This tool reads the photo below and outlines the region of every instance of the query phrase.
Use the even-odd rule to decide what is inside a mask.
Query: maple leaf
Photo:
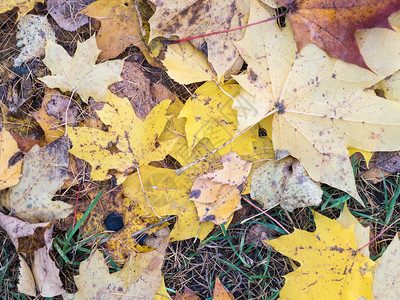
[[[235,136],[237,124],[236,113],[231,107],[234,98],[239,92],[239,85],[235,84],[226,84],[220,88],[213,82],[206,82],[196,90],[192,96],[187,100],[179,115],[179,118],[186,118],[185,128],[187,141],[189,148],[192,149],[204,138],[208,138],[217,149]],[[238,138],[230,145],[219,150],[219,154],[223,155],[233,151],[239,154],[250,154],[254,152],[252,143],[255,139],[253,133],[251,132]]]
[[[151,29],[149,41],[151,41],[155,36],[176,35],[182,38],[199,35],[204,33],[224,30],[238,27],[247,24],[249,6],[248,1],[242,0],[226,0],[215,2],[210,0],[204,1],[195,0],[174,2],[166,0],[156,1],[156,11],[149,21]],[[207,37],[203,38],[207,44],[208,57],[211,64],[216,71],[219,80],[232,67],[239,55],[233,44],[233,40],[239,40],[243,35],[243,29],[231,32]]]
[[[287,157],[278,161],[273,160],[265,162],[253,172],[251,180],[251,198],[262,204],[265,209],[271,208],[279,204],[283,208],[292,212],[295,208],[311,206],[317,206],[321,203],[323,192],[319,184],[311,180],[300,163],[291,157]]]
[[[102,102],[106,101],[108,86],[116,82],[121,80],[120,76],[123,66],[123,60],[117,60],[104,62],[96,65],[95,63],[100,51],[96,45],[95,35],[82,43],[78,42],[75,54],[72,58],[63,47],[49,40],[47,42],[45,50],[46,55],[42,62],[50,69],[53,75],[38,78],[50,88],[58,88],[63,92],[69,91],[74,92],[80,95],[82,100],[87,103],[90,96],[95,100]]]
[[[244,39],[237,43],[237,47],[248,64],[248,69],[246,73],[234,77],[244,89],[237,97],[232,107],[238,110],[238,132],[256,123],[268,115],[272,115],[272,139],[275,151],[287,151],[299,160],[313,180],[326,183],[344,191],[360,201],[355,185],[352,168],[348,158],[347,148],[351,147],[368,151],[392,151],[400,148],[399,138],[400,114],[400,103],[386,100],[366,92],[357,85],[335,79],[334,67],[337,60],[329,57],[314,45],[305,46],[300,54],[296,56],[296,49],[289,24],[281,30],[277,25],[268,23],[255,28],[248,28]],[[250,16],[250,22],[265,19],[268,10],[253,1]],[[261,32],[269,32],[264,39],[259,38]],[[249,114],[255,106],[258,110]],[[260,51],[267,54],[260,56]]]
[[[125,263],[123,268],[117,272],[110,274],[102,253],[98,249],[86,260],[80,264],[79,271],[79,275],[74,276],[75,282],[79,292],[64,295],[64,299],[74,299],[78,300],[95,299],[99,297],[103,299],[127,299],[134,295],[136,299],[153,300],[162,283],[162,277],[161,270],[168,241],[161,243],[160,247],[153,251],[145,253],[138,253],[132,252],[130,257]]]
[[[169,118],[165,114],[171,100],[164,100],[153,108],[144,121],[137,117],[128,99],[124,98],[120,98],[108,92],[107,101],[102,109],[97,112],[100,118],[109,128],[107,132],[99,129],[83,127],[68,128],[68,135],[72,142],[73,146],[70,152],[77,157],[85,160],[93,166],[91,176],[93,180],[102,180],[106,179],[108,170],[114,169],[121,173],[123,177],[135,170],[138,166],[147,164],[152,161],[162,160],[167,155],[174,145],[177,140],[172,140],[161,142],[157,140]]]
[[[117,56],[126,49],[130,44],[139,47],[143,52],[147,52],[147,49],[145,45],[142,41],[142,29],[137,9],[132,1],[108,0],[100,0],[91,4],[82,11],[80,13],[96,19],[101,22],[101,27],[97,34],[96,38],[98,47],[102,51],[99,56],[98,60],[113,58]]]
[[[13,138],[11,134],[1,125],[0,126],[0,183],[0,190],[16,185],[19,181],[20,176],[22,167],[22,154],[19,149],[17,143]]]
[[[278,5],[289,8],[288,15],[293,28],[294,34],[299,50],[308,44],[313,43],[328,53],[329,55],[360,66],[364,68],[368,68],[359,50],[354,34],[358,30],[376,27],[392,29],[387,17],[400,9],[400,2],[396,0],[385,0],[377,2],[374,0],[360,2],[338,0],[328,1],[324,0],[314,1],[284,0],[277,0]]]
[[[14,8],[14,7],[18,7],[19,8],[17,20],[28,13],[29,11],[33,9],[36,3],[42,3],[45,1],[43,0],[0,0],[0,14],[1,14],[10,10]]]
[[[26,154],[22,171],[22,176],[20,182],[9,190],[1,200],[3,206],[15,213],[15,215],[31,222],[43,222],[67,217],[72,211],[72,206],[62,201],[51,201],[54,195],[62,186],[67,177],[67,169],[69,164],[68,145],[64,139],[59,139],[41,148],[36,145]]]
[[[327,299],[357,299],[362,296],[366,299],[372,299],[372,285],[373,281],[372,270],[375,264],[372,260],[359,253],[355,239],[354,227],[346,228],[342,227],[336,220],[332,220],[320,214],[315,213],[316,232],[310,232],[296,229],[292,234],[273,240],[264,241],[283,254],[299,262],[301,267],[285,276],[286,282],[280,293],[280,298],[285,299]]]

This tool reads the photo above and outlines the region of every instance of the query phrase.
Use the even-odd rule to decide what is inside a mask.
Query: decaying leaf
[[[361,173],[362,177],[367,180],[375,184],[382,181],[385,178],[396,172],[400,170],[400,151],[395,151],[393,152],[375,152],[372,157],[371,162],[368,166],[368,168],[365,172]]]
[[[103,123],[109,126],[108,131],[85,127],[68,128],[68,135],[74,147],[69,151],[74,155],[89,162],[92,166],[92,171],[91,176],[93,180],[104,180],[107,176],[108,170],[113,169],[122,174],[121,182],[125,179],[128,174],[135,170],[138,166],[147,164],[152,161],[162,160],[167,155],[174,145],[177,140],[171,140],[159,143],[158,138],[165,126],[168,120],[166,112],[171,100],[165,100],[153,108],[144,121],[137,117],[128,99],[124,98],[120,98],[108,92],[107,101],[102,110],[96,112]]]
[[[77,13],[95,0],[67,0],[69,1],[61,0],[47,0],[47,9],[49,13],[54,19],[60,27],[68,31],[76,31],[80,27],[88,23],[88,17]]]
[[[17,24],[18,30],[16,37],[19,41],[16,43],[17,47],[22,47],[21,52],[14,60],[14,67],[19,67],[22,63],[26,62],[32,58],[36,57],[40,57],[45,54],[45,50],[46,40],[56,41],[56,37],[54,32],[46,16],[39,16],[30,14],[22,17]]]
[[[20,182],[15,186],[9,189],[5,196],[1,199],[3,207],[4,206],[17,216],[33,223],[55,220],[68,216],[72,211],[72,206],[62,201],[52,201],[53,196],[61,187],[66,179],[69,161],[68,152],[68,145],[65,139],[59,139],[42,148],[36,145],[26,154],[22,171],[22,176]]]
[[[200,300],[200,299],[195,293],[195,292],[190,289],[186,287],[185,288],[184,293],[182,294],[177,293],[177,294],[174,300]]]
[[[82,11],[80,13],[96,19],[101,22],[101,27],[96,38],[98,47],[102,51],[99,56],[98,60],[113,58],[117,56],[129,46],[132,45],[139,47],[143,52],[147,52],[146,46],[142,40],[143,32],[141,26],[141,21],[139,17],[138,12],[133,1],[107,0],[100,0],[91,4]]]
[[[400,9],[400,2],[395,0],[386,0],[378,2],[374,0],[365,1],[356,4],[353,2],[339,0],[329,1],[322,0],[318,1],[277,0],[278,5],[289,7],[288,15],[293,27],[294,34],[299,50],[308,44],[313,43],[328,53],[329,55],[360,66],[364,68],[368,68],[360,52],[354,35],[355,31],[367,28],[379,27],[382,28],[391,28],[388,18],[390,15]]]
[[[325,183],[344,191],[360,201],[355,185],[352,168],[348,158],[347,148],[351,147],[368,151],[391,151],[400,149],[399,136],[400,114],[394,112],[400,110],[400,105],[393,101],[389,101],[371,94],[351,83],[337,80],[334,70],[336,60],[328,57],[324,52],[313,45],[305,46],[300,54],[296,56],[296,48],[288,25],[281,30],[278,26],[272,23],[247,29],[244,39],[235,44],[248,64],[248,72],[234,77],[245,90],[237,97],[233,107],[238,110],[238,125],[239,131],[252,125],[268,115],[273,115],[272,138],[275,151],[287,151],[299,160],[313,180]],[[265,19],[269,11],[254,2],[249,18],[251,22]],[[257,114],[248,114],[249,109],[257,107]],[[267,53],[267,56],[259,56],[260,51]],[[262,31],[267,38],[260,39]],[[266,36],[265,32],[273,33]],[[282,47],[285,53],[283,58]]]
[[[399,259],[400,251],[400,241],[397,233],[387,248],[382,256],[376,261],[377,265],[374,275],[373,290],[374,299],[378,300],[391,299],[396,299],[400,292],[400,263]]]
[[[229,0],[211,1],[213,0],[201,1],[195,0],[174,2],[162,0],[156,2],[156,11],[149,21],[151,29],[149,41],[158,36],[171,35],[176,35],[181,38],[234,28],[247,24],[249,5],[248,1],[242,0]],[[219,79],[223,78],[224,74],[232,67],[239,56],[232,42],[238,40],[243,36],[243,30],[236,30],[236,31],[205,37],[204,40],[207,44],[208,57],[211,64],[216,71]]]
[[[16,185],[19,181],[20,176],[22,167],[22,154],[19,149],[17,143],[13,138],[11,134],[0,124],[0,190]]]
[[[289,211],[293,211],[295,208],[311,206],[317,206],[321,203],[323,192],[319,183],[314,182],[308,175],[299,161],[291,157],[287,157],[279,161],[271,160],[265,162],[254,171],[251,178],[251,198],[262,204],[265,209],[268,209],[278,205]]]
[[[150,300],[154,300],[155,296],[161,285],[162,281],[161,269],[168,241],[161,244],[160,247],[153,251],[145,253],[138,253],[132,252],[130,257],[121,270],[110,275],[102,253],[98,249],[85,261],[80,264],[79,271],[79,275],[74,276],[76,285],[79,291],[74,294],[68,294],[64,295],[64,299],[70,299],[81,300],[102,298],[103,299],[126,299],[134,295],[137,299]]]
[[[106,101],[107,95],[107,90],[109,85],[121,80],[120,76],[123,66],[123,60],[108,61],[97,64],[95,63],[100,51],[97,47],[96,43],[95,34],[92,37],[82,43],[78,42],[77,48],[74,56],[72,58],[63,47],[51,41],[47,41],[46,48],[46,55],[43,61],[53,74],[39,79],[51,88],[58,88],[63,92],[69,91],[74,92],[80,95],[82,100],[87,103],[90,96],[97,101],[102,102]]]
[[[217,278],[215,282],[215,284],[213,292],[213,300],[234,300],[234,298],[232,294],[227,291],[221,282],[219,278]]]
[[[19,8],[18,15],[18,19],[23,16],[27,14],[29,11],[33,9],[36,3],[42,3],[45,1],[43,0],[0,0],[0,14],[8,11],[14,8],[14,7],[18,7]]]
[[[332,220],[320,214],[315,213],[316,231],[312,233],[297,229],[292,234],[273,240],[265,241],[270,245],[283,254],[299,262],[301,266],[296,270],[286,275],[285,278],[285,284],[280,293],[280,298],[285,299],[324,299],[328,294],[331,299],[358,299],[363,296],[366,299],[372,299],[372,289],[373,277],[372,273],[375,263],[367,257],[357,252],[357,245],[355,239],[354,226],[346,229],[339,224],[336,220]]]
[[[169,45],[163,61],[162,61],[167,70],[168,75],[176,81],[182,84],[187,84],[204,81],[213,81],[216,76],[212,70],[208,62],[207,57],[204,53],[197,49],[189,42],[182,43]]]

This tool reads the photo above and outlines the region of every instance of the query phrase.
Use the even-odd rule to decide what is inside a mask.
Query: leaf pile
[[[320,205],[322,196],[321,183],[340,190],[365,206],[356,185],[349,153],[361,152],[369,163],[373,151],[400,151],[400,26],[400,1],[363,1],[360,5],[353,1],[239,0],[126,1],[112,0],[69,1],[68,8],[61,0],[0,1],[0,12],[6,16],[18,13],[11,21],[17,24],[18,51],[11,51],[0,72],[1,123],[0,128],[0,200],[4,213],[0,213],[0,225],[11,237],[20,261],[19,291],[32,296],[52,297],[62,295],[66,299],[93,299],[106,298],[171,299],[161,271],[168,243],[194,238],[204,241],[216,225],[225,230],[242,206],[241,201],[248,194],[268,210],[277,205],[286,210]],[[267,242],[270,246],[300,263],[300,267],[288,275],[280,296],[285,299],[321,299],[327,293],[334,299],[381,298],[390,283],[397,286],[398,241],[396,237],[381,258],[374,262],[364,246],[371,237],[345,207],[336,221],[315,213],[316,232],[311,233],[296,229],[292,234]],[[55,249],[61,257],[57,263],[79,264],[79,274],[69,279],[77,289],[66,291],[62,286],[56,265],[49,253]],[[216,274],[214,299],[233,299]],[[68,228],[65,240],[52,238],[53,226]],[[75,251],[84,243],[89,243],[93,249],[75,261]],[[176,292],[176,299],[200,299],[187,286],[183,293]],[[175,81],[174,86],[164,86],[155,74],[162,74]],[[277,21],[275,16],[286,9],[286,22]],[[77,203],[82,190],[89,203]],[[115,270],[111,271],[98,246],[107,253],[107,260]],[[31,94],[16,93],[15,85]],[[179,83],[188,93],[177,93]],[[373,158],[371,166],[380,162]],[[21,83],[16,76],[25,76]]]

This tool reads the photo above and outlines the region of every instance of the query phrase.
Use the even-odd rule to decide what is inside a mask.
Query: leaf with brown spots
[[[0,124],[0,190],[16,185],[19,181],[21,173],[22,165],[22,154],[19,149],[17,143],[13,138],[11,134]]]
[[[387,17],[400,9],[400,2],[397,0],[368,0],[364,1],[332,0],[305,1],[293,0],[276,0],[279,5],[289,8],[288,15],[293,28],[294,34],[299,50],[308,44],[313,43],[328,53],[329,55],[360,66],[364,68],[368,68],[360,52],[354,35],[357,30],[376,27],[392,29]]]
[[[170,152],[177,139],[161,142],[157,141],[169,118],[166,114],[166,112],[171,100],[164,100],[153,108],[144,121],[137,117],[128,99],[124,98],[120,98],[108,92],[107,102],[101,110],[96,111],[103,123],[109,126],[108,131],[101,130],[87,127],[80,127],[68,128],[68,135],[72,142],[73,146],[70,152],[74,155],[89,162],[92,166],[91,178],[94,180],[103,180],[107,178],[107,174],[110,169],[114,169],[121,174],[119,184],[125,179],[127,175],[137,169],[138,166],[147,164],[153,161],[162,160]]]
[[[207,33],[235,28],[247,24],[249,5],[248,1],[244,0],[222,0],[218,1],[206,0],[173,1],[169,0],[159,0],[155,1],[156,11],[149,21],[151,29],[150,40],[158,36],[171,35],[175,35],[181,38],[185,38],[191,36],[195,36]],[[242,38],[244,30],[238,30],[232,32],[206,37],[204,39],[210,62],[217,74],[219,79],[223,78],[224,74],[232,67],[240,55],[235,48],[233,42]]]
[[[213,296],[212,300],[234,300],[234,298],[232,294],[227,291],[221,282],[219,278],[216,278],[215,284],[213,292]]]
[[[270,22],[247,30],[244,39],[236,43],[241,54],[248,64],[248,71],[234,77],[243,88],[232,106],[238,111],[238,129],[242,131],[268,116],[272,123],[272,141],[278,158],[284,157],[288,153],[299,160],[314,181],[322,182],[342,190],[360,201],[356,188],[352,169],[348,156],[347,148],[351,147],[368,151],[391,151],[400,149],[400,103],[383,99],[365,91],[363,86],[338,80],[334,71],[337,60],[330,57],[314,45],[309,45],[296,55],[296,46],[289,24],[282,29]],[[250,14],[250,22],[262,20],[271,15],[271,11],[253,1]],[[265,38],[260,38],[262,32],[269,32]],[[260,56],[260,52],[267,54]]]
[[[316,232],[309,232],[297,229],[290,235],[282,236],[274,240],[264,241],[281,253],[300,263],[300,267],[285,276],[285,284],[280,293],[280,299],[325,299],[328,294],[331,299],[358,299],[362,297],[366,299],[372,299],[373,274],[375,262],[357,251],[359,246],[355,239],[354,226],[346,228],[337,221],[328,218],[318,213],[315,213]]]
[[[155,299],[156,294],[162,286],[162,277],[161,270],[168,241],[160,244],[160,247],[153,251],[145,253],[140,253],[132,252],[130,257],[125,263],[123,268],[117,272],[110,274],[102,253],[98,249],[86,260],[80,264],[79,271],[79,275],[74,276],[78,292],[71,294],[65,294],[64,299],[86,300],[87,299],[129,299],[134,295],[135,299],[151,300]]]

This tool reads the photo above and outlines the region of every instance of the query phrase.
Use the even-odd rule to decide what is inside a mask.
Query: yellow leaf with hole
[[[102,51],[99,56],[99,60],[114,58],[124,51],[128,46],[133,45],[139,47],[143,52],[147,52],[147,49],[145,45],[142,41],[143,34],[139,17],[138,12],[133,1],[107,0],[102,0],[92,3],[82,11],[80,13],[96,19],[101,22],[101,26],[96,38],[98,47]]]
[[[162,61],[167,70],[169,76],[176,81],[182,84],[187,84],[204,81],[212,81],[216,77],[208,63],[207,57],[204,53],[197,49],[189,42],[185,42],[183,43],[169,45],[163,61]]]
[[[155,299],[155,296],[162,284],[162,277],[161,270],[168,241],[160,244],[160,247],[153,251],[145,253],[138,253],[132,252],[130,257],[125,263],[122,269],[114,273],[110,274],[106,263],[102,253],[98,249],[86,260],[80,264],[79,271],[79,275],[74,276],[78,291],[74,294],[65,294],[63,298],[68,299],[82,300],[91,299],[126,299],[131,298],[133,294],[137,299],[150,300]]]
[[[300,263],[300,267],[295,271],[285,275],[285,284],[280,293],[280,299],[358,299],[362,297],[366,299],[372,299],[373,270],[375,263],[370,259],[359,253],[355,239],[354,227],[346,228],[342,227],[336,220],[332,220],[320,214],[315,213],[316,232],[309,232],[296,229],[292,234],[273,240],[264,241],[281,253]]]
[[[8,11],[14,9],[12,8],[17,7],[19,8],[18,15],[18,19],[26,14],[33,9],[36,3],[42,3],[45,1],[43,0],[0,0],[0,14],[1,14]]]
[[[19,149],[17,143],[9,132],[0,124],[0,190],[16,185],[19,181],[21,173],[22,165],[22,154]]]
[[[206,82],[195,91],[192,96],[188,99],[180,113],[178,118],[186,118],[185,128],[187,141],[189,148],[193,149],[201,139],[208,138],[216,149],[230,140],[235,136],[237,124],[236,113],[231,107],[234,97],[238,94],[240,87],[236,84],[225,84],[220,88],[213,82]],[[254,152],[252,144],[255,139],[252,133],[242,135],[237,138],[230,144],[219,150],[219,154],[224,155],[232,151],[240,155],[250,154]]]
[[[97,64],[95,64],[100,51],[97,47],[96,43],[95,35],[82,43],[78,41],[76,52],[72,58],[63,47],[49,40],[47,42],[45,50],[46,55],[43,61],[53,74],[39,79],[51,88],[58,88],[63,92],[69,91],[79,94],[82,100],[87,103],[90,96],[95,100],[102,102],[106,101],[108,86],[118,81],[122,80],[120,76],[123,66],[123,60],[108,61]]]
[[[199,35],[212,32],[235,28],[247,24],[249,5],[248,0],[226,0],[214,1],[210,0],[202,1],[179,1],[162,0],[155,2],[156,11],[149,21],[151,29],[149,41],[158,36],[176,35],[182,38]],[[211,64],[218,75],[218,82],[228,70],[232,67],[239,56],[237,51],[234,46],[233,42],[240,39],[243,35],[244,29],[205,37],[204,40],[207,44],[208,58]]]
[[[108,92],[107,102],[102,109],[97,112],[103,123],[109,126],[108,131],[85,127],[68,128],[68,135],[72,142],[73,146],[70,152],[74,155],[89,162],[92,166],[92,172],[91,176],[93,180],[103,180],[107,178],[108,170],[113,169],[122,174],[121,181],[139,166],[148,164],[152,161],[162,160],[170,152],[177,139],[160,142],[157,140],[164,128],[168,120],[166,112],[171,100],[164,100],[153,108],[144,121],[137,117],[128,99],[124,98],[120,98]]]
[[[386,100],[364,91],[362,83],[358,86],[353,83],[337,80],[334,70],[336,61],[314,45],[308,45],[296,56],[297,49],[289,25],[281,29],[274,22],[270,22],[248,28],[244,38],[237,45],[238,49],[248,65],[247,72],[234,77],[243,88],[232,107],[238,110],[238,132],[258,122],[266,116],[273,115],[272,140],[276,152],[285,152],[298,159],[314,181],[325,183],[348,193],[362,203],[356,189],[352,166],[349,161],[347,148],[355,148],[367,151],[391,151],[400,149],[400,103]],[[254,0],[250,13],[250,22],[260,21],[272,16],[272,12]],[[267,53],[261,57],[259,53]]]

